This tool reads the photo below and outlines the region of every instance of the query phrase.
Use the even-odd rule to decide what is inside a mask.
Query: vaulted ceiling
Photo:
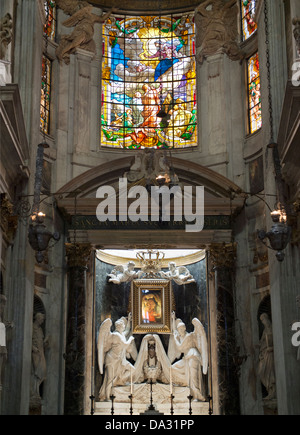
[[[134,14],[144,13],[145,14],[158,14],[161,12],[176,12],[193,10],[204,0],[150,0],[146,1],[142,0],[129,0],[125,2],[122,0],[89,0],[89,2],[96,6],[99,6],[106,10],[111,8],[112,6],[118,8],[120,12],[126,12]]]

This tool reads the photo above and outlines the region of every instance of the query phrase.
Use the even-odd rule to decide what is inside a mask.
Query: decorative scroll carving
[[[11,16],[8,12],[0,21],[0,60],[4,60],[6,57],[7,50],[8,46],[12,41],[13,37],[13,21]]]
[[[197,9],[195,18],[197,27],[197,59],[200,64],[202,64],[206,57],[219,53],[226,53],[229,58],[234,61],[241,60],[244,58],[244,54],[241,50],[237,42],[238,38],[237,22],[238,8],[236,0],[232,0],[227,3],[222,0],[208,0],[199,5]]]
[[[58,0],[57,5],[67,14],[72,16],[62,23],[64,26],[69,28],[74,27],[73,32],[69,35],[64,35],[61,40],[56,52],[57,57],[59,61],[63,61],[68,65],[70,61],[70,55],[78,48],[84,49],[96,55],[96,45],[94,39],[94,27],[95,23],[102,23],[115,11],[114,7],[110,12],[101,16],[92,13],[93,7],[92,5],[85,1],[73,0]]]

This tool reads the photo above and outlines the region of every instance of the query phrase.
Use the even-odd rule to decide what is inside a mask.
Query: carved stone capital
[[[236,244],[234,243],[227,244],[223,243],[224,244],[211,244],[209,247],[209,258],[210,270],[212,271],[218,268],[222,268],[233,269],[235,265],[236,257]]]
[[[82,267],[86,268],[90,260],[90,255],[92,251],[92,246],[89,244],[73,244],[69,243],[71,244],[66,244],[66,255],[69,267]]]

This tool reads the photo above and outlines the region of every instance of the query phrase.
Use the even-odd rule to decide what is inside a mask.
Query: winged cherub
[[[180,358],[183,353],[184,357],[172,365],[172,378],[177,385],[191,388],[189,390],[195,401],[205,401],[205,394],[203,382],[203,375],[206,375],[208,370],[208,346],[206,334],[203,326],[199,319],[194,318],[192,322],[194,326],[194,331],[189,334],[186,330],[186,326],[180,319],[176,319],[174,311],[172,314],[172,331],[173,333],[170,338],[168,354],[171,363]]]
[[[139,279],[143,273],[140,271],[141,272],[137,272],[133,269],[135,269],[135,262],[131,261],[126,265],[128,266],[121,266],[123,265],[116,266],[113,270],[108,276],[110,277],[109,282],[113,282],[115,284],[119,284],[132,281],[135,279]]]
[[[181,285],[188,284],[196,282],[195,280],[189,271],[185,266],[182,266],[176,267],[176,263],[170,261],[169,266],[169,270],[170,271],[166,272],[161,271],[160,273],[161,277],[172,281],[173,279],[176,284]]]
[[[94,27],[95,23],[104,23],[114,11],[115,13],[117,9],[113,8],[107,13],[101,16],[96,15],[92,11],[94,6],[85,1],[71,0],[65,2],[61,1],[57,2],[59,7],[63,9],[65,13],[66,13],[72,16],[62,23],[66,27],[74,27],[73,32],[69,35],[62,36],[60,43],[56,51],[56,55],[59,61],[63,61],[68,65],[70,61],[70,56],[77,48],[81,48],[96,54],[96,45],[94,39]]]
[[[131,375],[134,371],[134,366],[126,359],[131,357],[135,362],[137,358],[137,351],[134,339],[131,333],[131,314],[130,312],[128,319],[124,317],[115,322],[115,331],[111,333],[112,323],[110,318],[107,319],[101,324],[98,339],[98,362],[100,373],[105,377],[100,392],[100,401],[109,401],[111,396],[113,387],[128,385],[130,383]]]

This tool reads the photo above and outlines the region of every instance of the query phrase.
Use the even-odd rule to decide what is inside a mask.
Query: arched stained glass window
[[[256,0],[241,0],[242,22],[242,28],[243,38],[244,42],[246,40],[256,32],[257,28],[257,23],[255,22],[256,4]]]
[[[103,26],[102,100],[101,121],[101,146],[134,149],[153,148],[184,148],[197,146],[197,128],[195,54],[195,29],[192,14],[183,16],[139,17],[111,17]]]
[[[259,57],[257,52],[249,59],[247,64],[248,68],[248,92],[249,106],[248,110],[249,114],[250,134],[254,133],[261,128],[262,124],[262,118],[261,95],[261,84],[260,80]]]

